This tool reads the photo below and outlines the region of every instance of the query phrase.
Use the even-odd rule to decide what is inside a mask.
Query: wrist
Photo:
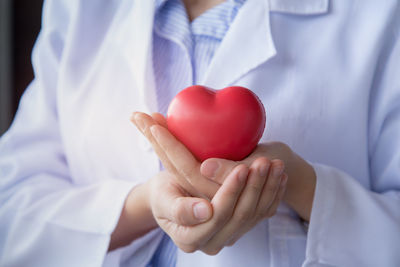
[[[127,245],[136,239],[158,226],[153,217],[151,210],[149,198],[149,184],[148,182],[138,185],[131,190],[126,199],[117,225],[112,234],[109,247],[109,251]]]
[[[145,215],[145,219],[151,215],[151,210],[149,197],[150,193],[149,191],[150,187],[148,184],[150,182],[146,182],[138,185],[133,188],[129,194],[125,202],[124,209],[126,210],[128,218],[133,221],[133,220],[137,220],[134,215],[139,212],[140,214]]]
[[[295,155],[296,159],[294,161],[294,167],[290,173],[288,173],[289,177],[287,188],[284,198],[285,202],[298,213],[301,218],[306,221],[309,221],[311,213],[312,206],[316,184],[316,174],[313,167],[306,161],[299,156]]]

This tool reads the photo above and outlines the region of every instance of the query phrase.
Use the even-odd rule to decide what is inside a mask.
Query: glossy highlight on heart
[[[173,135],[179,140],[201,161],[210,158],[221,158],[238,161],[243,159],[251,153],[257,145],[264,132],[266,117],[264,106],[256,95],[250,90],[246,88],[237,86],[228,87],[220,90],[211,89],[203,86],[195,85],[187,88],[178,93],[171,102],[168,110],[167,119],[168,128]]]

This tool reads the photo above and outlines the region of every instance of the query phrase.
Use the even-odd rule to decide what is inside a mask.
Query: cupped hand
[[[153,213],[158,223],[171,237],[178,246],[185,251],[190,252],[199,249],[209,254],[215,254],[225,246],[234,244],[239,238],[261,220],[273,215],[283,197],[285,191],[287,178],[282,160],[276,160],[271,161],[264,157],[255,158],[252,162],[244,164],[227,160],[221,161],[222,166],[219,173],[213,176],[215,181],[204,176],[213,172],[213,164],[203,165],[167,130],[165,119],[161,114],[148,115],[143,113],[133,113],[132,120],[135,124],[148,139],[168,171],[168,179],[158,179],[160,186],[151,194],[156,201],[151,201]],[[173,199],[179,199],[176,204],[170,205],[171,201],[160,201],[159,197],[169,192],[175,192],[171,195]],[[209,206],[203,196],[210,200]],[[198,208],[196,213],[194,207]],[[196,214],[201,216],[196,218]]]
[[[287,189],[283,200],[293,209],[294,209],[303,220],[308,221],[310,220],[312,206],[316,184],[316,174],[313,167],[306,161],[292,150],[289,146],[281,142],[260,143],[256,148],[249,156],[242,161],[237,163],[248,165],[248,166],[257,159],[261,157],[265,157],[271,160],[272,162],[278,159],[283,162],[285,168],[285,172],[288,176]],[[223,159],[211,158],[204,161],[200,167],[202,175],[221,185],[224,181],[223,176],[231,169],[226,165],[230,162]]]
[[[158,224],[172,239],[179,248],[186,252],[191,252],[199,250],[211,255],[218,253],[225,246],[234,244],[239,238],[261,220],[274,214],[284,194],[287,178],[283,171],[283,166],[272,163],[263,157],[253,162],[250,168],[242,164],[235,167],[227,176],[224,182],[210,202],[202,198],[193,197],[185,191],[170,172],[166,171],[150,180],[150,204],[153,215]]]
[[[285,172],[289,177],[284,201],[296,211],[304,220],[309,221],[314,195],[316,184],[316,175],[313,167],[306,161],[294,152],[290,147],[283,143],[279,142],[271,142],[258,145],[256,148],[247,158],[240,162],[236,162],[223,159],[208,159],[202,163],[198,162],[192,154],[168,131],[165,118],[160,113],[155,113],[150,116],[143,113],[133,113],[132,120],[149,140],[165,167],[174,174],[179,181],[192,195],[205,197],[211,199],[225,179],[228,173],[235,167],[241,164],[250,166],[252,162],[261,157],[265,157],[272,161],[285,166]]]

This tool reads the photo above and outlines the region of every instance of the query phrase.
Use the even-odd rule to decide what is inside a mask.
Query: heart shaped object
[[[253,92],[246,88],[237,86],[229,87],[219,90],[215,90],[202,86],[195,85],[187,88],[178,93],[171,102],[168,110],[167,119],[168,128],[173,135],[179,140],[201,161],[203,161],[208,158],[221,158],[238,161],[243,159],[251,153],[262,136],[265,126],[266,117],[264,108],[260,100]]]

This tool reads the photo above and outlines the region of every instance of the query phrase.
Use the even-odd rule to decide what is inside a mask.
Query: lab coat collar
[[[323,14],[327,12],[329,7],[329,0],[269,0],[271,12],[276,12],[292,14],[301,15],[314,15]]]
[[[268,1],[262,0],[248,0],[241,8],[217,50],[212,60],[201,84],[217,89],[225,87],[230,85],[250,70],[255,68],[259,65],[275,55],[276,51],[271,34],[269,5]]]
[[[247,0],[240,10],[223,40],[213,58],[201,84],[215,88],[222,88],[231,85],[241,77],[250,71],[273,57],[276,53],[270,26],[270,12],[277,12],[296,15],[313,15],[326,13],[328,9],[328,0]]]
[[[245,74],[274,56],[276,52],[270,28],[270,11],[298,15],[313,15],[326,13],[329,5],[329,0],[246,0],[223,40],[215,55],[201,84],[216,88],[221,88],[232,84]],[[141,98],[145,104],[145,112],[152,112],[157,111],[157,102],[152,60],[152,40],[154,17],[156,9],[156,1],[130,1],[132,5],[126,26],[122,32],[123,48],[124,54],[129,60],[131,69]]]

